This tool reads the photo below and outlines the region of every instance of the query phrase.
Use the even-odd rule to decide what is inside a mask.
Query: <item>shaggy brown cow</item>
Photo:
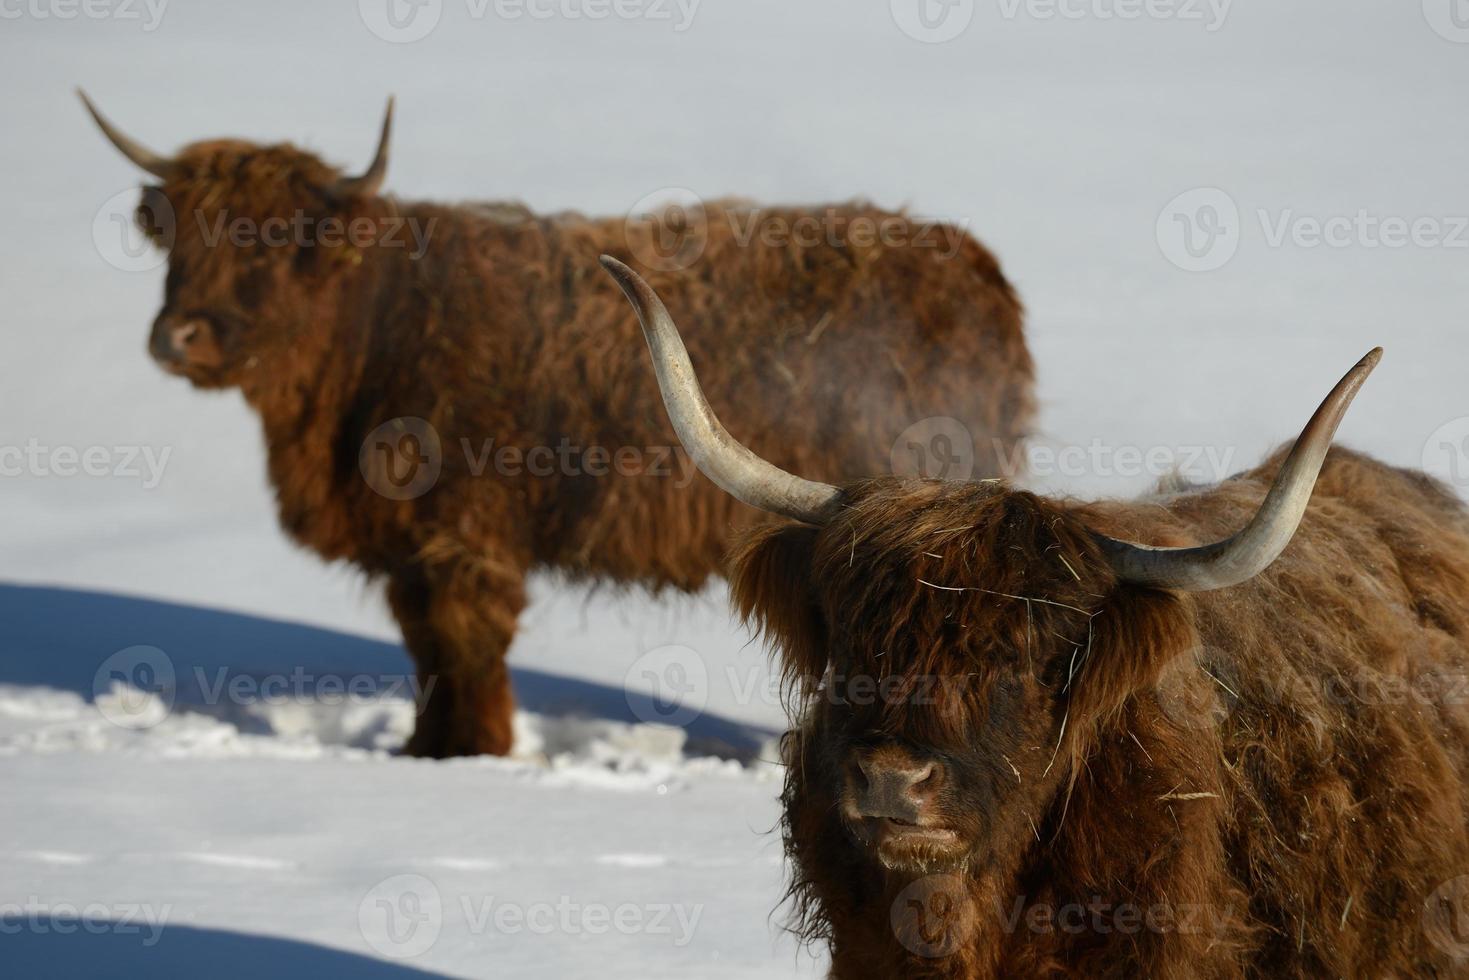
[[[681,459],[637,347],[635,318],[595,264],[601,251],[649,255],[656,229],[640,222],[538,217],[522,208],[407,203],[378,193],[385,172],[391,105],[375,160],[363,176],[350,177],[290,145],[259,146],[232,140],[195,143],[170,158],[149,151],[114,129],[88,104],[99,126],[127,157],[159,180],[144,191],[138,220],[170,250],[166,292],[149,347],[161,365],[202,388],[238,387],[262,419],[281,522],[297,542],[387,579],[389,598],[429,695],[408,750],[419,755],[504,753],[510,748],[512,698],[505,663],[529,570],[543,568],[601,580],[694,590],[718,570],[730,529],[757,515],[718,492]],[[704,247],[690,269],[658,277],[673,303],[708,326],[690,342],[711,369],[711,394],[743,438],[780,463],[835,479],[884,467],[901,429],[928,416],[954,417],[974,434],[977,470],[993,474],[1032,418],[1032,365],[1023,340],[1021,306],[990,252],[955,227],[919,228],[898,215],[855,204],[808,211],[710,206],[700,227],[679,240]]]
[[[830,945],[834,977],[1413,978],[1469,975],[1469,724],[1469,513],[1429,477],[1328,447],[1342,413],[1380,354],[1373,351],[1333,391],[1292,450],[1217,486],[1176,491],[1135,502],[1087,504],[1041,498],[998,481],[951,483],[881,478],[833,487],[796,478],[737,446],[703,402],[672,321],[652,291],[624,267],[608,264],[640,311],[676,428],[707,474],[741,499],[800,520],[748,531],[729,572],[737,605],[780,649],[799,723],[788,736],[784,826],[798,930]]]

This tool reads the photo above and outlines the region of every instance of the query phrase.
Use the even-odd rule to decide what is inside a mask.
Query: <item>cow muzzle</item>
[[[218,330],[206,316],[178,316],[163,314],[155,321],[149,344],[150,353],[161,366],[172,373],[188,375],[192,371],[207,371],[219,368],[224,361]]]
[[[843,810],[858,842],[874,850],[883,864],[893,869],[947,863],[946,859],[962,851],[958,833],[944,825],[939,803],[948,781],[948,769],[938,760],[916,756],[901,747],[893,746],[853,750],[849,760]]]

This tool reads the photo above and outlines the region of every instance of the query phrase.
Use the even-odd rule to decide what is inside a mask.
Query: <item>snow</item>
[[[411,725],[410,669],[376,588],[291,546],[276,529],[257,425],[235,395],[205,396],[159,374],[142,349],[162,289],[162,268],[119,269],[104,258],[109,215],[134,199],[139,176],[98,137],[71,94],[80,83],[132,134],[163,149],[212,134],[294,140],[360,166],[369,156],[384,95],[399,97],[390,191],[443,200],[518,198],[538,209],[618,214],[672,187],[779,203],[864,197],[965,223],[996,249],[1025,297],[1041,376],[1042,428],[1034,485],[1056,493],[1126,495],[1153,482],[1130,450],[1203,478],[1248,465],[1295,430],[1339,374],[1378,342],[1388,354],[1343,425],[1341,441],[1468,484],[1467,324],[1469,133],[1461,123],[1469,53],[1448,0],[1393,4],[1356,0],[1162,4],[1177,16],[1125,20],[1110,0],[958,2],[973,19],[947,43],[916,41],[905,0],[856,6],[836,0],[663,3],[671,19],[572,16],[586,3],[528,3],[547,18],[462,0],[432,2],[438,26],[416,43],[384,42],[367,27],[381,3],[184,3],[127,4],[139,17],[63,16],[59,0],[0,5],[0,69],[13,95],[0,106],[0,206],[11,228],[0,247],[0,514],[0,785],[0,955],[14,976],[207,975],[763,977],[819,975],[822,967],[780,932],[776,736],[784,718],[763,653],[729,618],[723,592],[659,601],[538,581],[511,658],[522,703],[515,758],[428,764],[390,754]],[[1390,246],[1357,215],[1428,223],[1446,242]],[[1177,235],[1217,214],[1233,230],[1219,250],[1191,259]],[[162,668],[179,683],[172,706],[118,684]],[[657,678],[695,678],[688,711],[668,713]],[[107,475],[66,475],[66,450],[94,456]],[[1336,218],[1346,245],[1312,245],[1312,225]],[[339,698],[328,685],[356,680],[362,689]]]

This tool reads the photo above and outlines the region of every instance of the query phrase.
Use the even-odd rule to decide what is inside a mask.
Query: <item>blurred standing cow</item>
[[[784,831],[799,932],[829,944],[836,979],[877,978],[1416,978],[1469,976],[1469,610],[1469,512],[1449,490],[1425,476],[1328,447],[1345,410],[1381,354],[1374,350],[1337,385],[1290,450],[1224,483],[1130,502],[1088,503],[1044,499],[997,481],[945,483],[888,477],[833,486],[798,478],[743,448],[721,427],[701,395],[673,321],[652,290],[621,263],[607,264],[640,312],[674,426],[706,474],[744,501],[796,520],[750,529],[730,562],[735,603],[777,645],[800,717],[787,739]]]
[[[281,523],[295,541],[387,580],[389,598],[428,695],[407,750],[417,755],[504,754],[511,748],[512,696],[506,662],[530,571],[541,568],[618,583],[695,590],[719,569],[729,530],[756,517],[698,476],[680,455],[636,346],[637,322],[595,263],[605,250],[663,265],[655,228],[624,221],[537,216],[520,207],[411,204],[382,194],[392,117],[391,102],[374,161],[362,176],[348,176],[294,146],[215,139],[160,156],[124,135],[87,104],[98,125],[122,154],[158,180],[143,191],[138,222],[170,254],[165,296],[148,345],[159,365],[201,388],[237,388],[262,419]],[[678,241],[698,245],[694,255],[675,252],[657,281],[677,307],[706,326],[689,340],[711,379],[710,394],[745,441],[782,465],[836,479],[886,467],[900,431],[928,417],[950,417],[975,440],[974,470],[991,476],[1021,439],[1032,417],[1032,364],[1023,338],[1021,305],[990,252],[952,226],[919,227],[901,215],[853,204],[807,211],[714,204]]]

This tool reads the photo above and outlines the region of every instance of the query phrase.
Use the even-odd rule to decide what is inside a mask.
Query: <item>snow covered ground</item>
[[[1044,406],[1033,483],[1058,493],[1131,494],[1154,480],[1146,459],[1204,478],[1247,465],[1296,429],[1328,385],[1373,344],[1388,354],[1343,427],[1343,441],[1469,486],[1469,252],[1468,7],[1463,0],[1233,0],[967,0],[854,4],[837,0],[630,0],[600,20],[598,0],[390,0],[355,3],[0,0],[0,168],[0,532],[0,958],[7,976],[770,977],[821,973],[777,927],[781,876],[769,739],[783,724],[762,652],[729,621],[722,592],[663,603],[539,583],[512,656],[524,709],[517,758],[432,764],[389,755],[411,723],[406,662],[376,591],[292,548],[276,530],[256,423],[234,396],[205,397],[158,373],[142,352],[164,273],[146,261],[119,262],[110,218],[133,201],[138,175],[96,135],[71,93],[81,83],[135,136],[163,148],[212,134],[295,140],[353,165],[368,159],[384,94],[400,100],[389,190],[440,199],[519,198],[537,209],[619,214],[673,187],[780,203],[867,197],[964,223],[997,249],[1027,300]],[[649,685],[672,664],[700,672],[688,710],[671,714]],[[179,683],[173,706],[137,698],[113,680],[156,680],[162,670]],[[66,474],[91,449],[100,475]]]

